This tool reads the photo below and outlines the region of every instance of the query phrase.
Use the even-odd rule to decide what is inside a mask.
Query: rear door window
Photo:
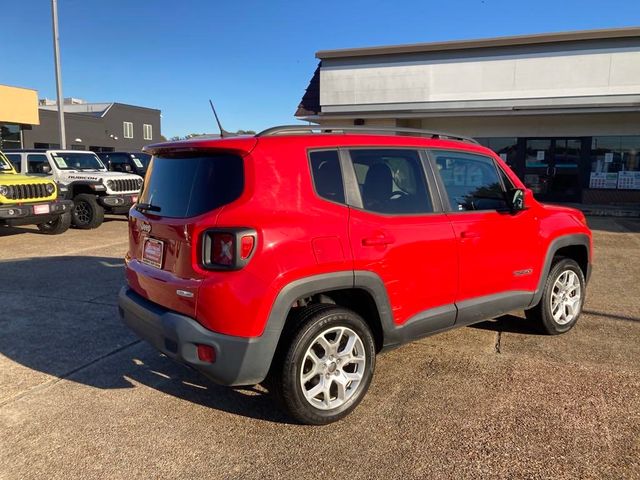
[[[243,161],[241,157],[233,154],[201,155],[178,155],[153,157],[150,163],[145,186],[140,198],[139,203],[152,206],[148,212],[164,217],[185,218],[199,215],[229,203],[240,197],[244,188],[244,176]]]
[[[401,149],[354,149],[349,152],[352,161],[362,200],[363,208],[369,211],[388,214],[407,214],[430,213],[434,211],[424,172],[418,151]]]

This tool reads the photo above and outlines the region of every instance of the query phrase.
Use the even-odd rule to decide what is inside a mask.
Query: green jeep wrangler
[[[60,234],[66,231],[71,223],[71,213],[73,206],[73,202],[69,200],[58,200],[58,187],[52,180],[38,177],[18,174],[4,154],[0,151],[0,225],[11,226],[19,226],[33,224],[37,225],[40,232],[47,234]]]

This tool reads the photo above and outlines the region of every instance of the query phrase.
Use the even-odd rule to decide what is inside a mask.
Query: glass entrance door
[[[552,139],[526,139],[524,184],[533,190],[535,197],[543,201],[575,202],[580,200],[580,187],[579,170],[582,146],[582,140],[574,138],[556,138]]]

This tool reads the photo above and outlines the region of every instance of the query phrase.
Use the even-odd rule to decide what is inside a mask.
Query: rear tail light
[[[256,234],[255,230],[244,228],[226,228],[222,229],[215,229],[204,231],[202,239],[202,267],[214,270],[235,270],[244,267],[250,259],[255,250],[256,238]]]

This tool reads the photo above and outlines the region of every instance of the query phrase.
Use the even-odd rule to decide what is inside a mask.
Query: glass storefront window
[[[640,171],[640,136],[608,136],[606,137],[593,137],[592,141],[591,158],[591,172],[602,173],[613,173],[621,171]]]
[[[19,125],[5,124],[0,124],[0,149],[21,148],[21,140],[20,127]]]
[[[551,139],[531,139],[526,141],[526,148],[525,155],[527,168],[546,168],[549,163],[550,159]]]
[[[479,138],[477,139],[480,144],[492,150],[497,154],[511,167],[515,166],[517,155],[517,138],[513,137],[491,137],[489,138]]]
[[[590,159],[591,163],[590,188],[633,190],[640,190],[640,136],[602,136],[604,137],[592,137],[591,154]]]

